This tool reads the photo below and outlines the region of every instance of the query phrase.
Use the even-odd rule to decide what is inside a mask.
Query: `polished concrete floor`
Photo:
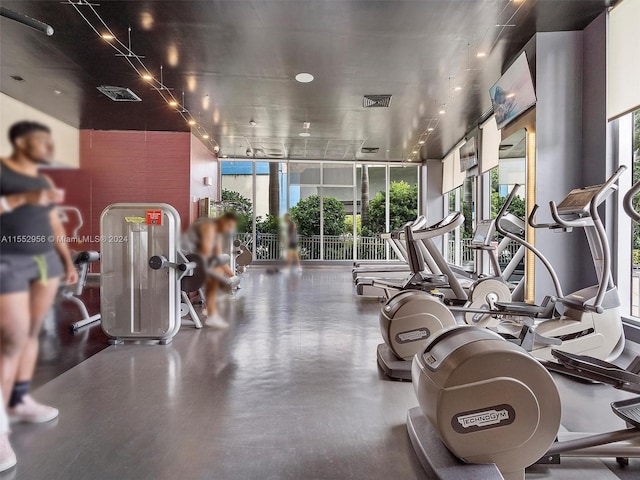
[[[212,480],[354,479],[381,480],[426,478],[409,443],[405,423],[407,409],[417,405],[411,384],[383,380],[375,362],[376,346],[380,341],[377,315],[380,304],[353,296],[350,271],[343,269],[308,269],[301,275],[267,274],[265,270],[252,269],[238,298],[224,302],[223,309],[232,326],[226,332],[185,326],[170,346],[134,345],[108,347],[36,389],[35,396],[62,409],[58,420],[43,426],[15,425],[12,440],[20,460],[17,468],[0,478],[63,480],[164,479]],[[619,428],[621,424],[609,413],[608,402],[620,394],[607,387],[580,384],[564,379],[560,383],[565,404],[564,423],[571,430]],[[530,478],[569,478],[565,469],[537,469]],[[640,462],[633,461],[620,478],[640,478]],[[582,472],[580,479],[617,478],[606,469],[610,476],[591,476]]]

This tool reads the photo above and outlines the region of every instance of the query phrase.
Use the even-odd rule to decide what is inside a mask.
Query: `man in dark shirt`
[[[9,136],[13,149],[11,157],[0,159],[0,359],[1,387],[7,412],[13,422],[44,423],[58,417],[58,410],[35,401],[28,393],[38,354],[38,336],[43,319],[51,308],[62,276],[67,284],[77,283],[77,274],[65,241],[65,232],[54,204],[63,201],[63,192],[56,189],[50,179],[38,171],[39,166],[51,162],[53,155],[53,144],[49,128],[34,122],[20,122],[10,127]],[[15,455],[9,443],[7,431],[0,431],[0,468],[8,469],[15,464]]]

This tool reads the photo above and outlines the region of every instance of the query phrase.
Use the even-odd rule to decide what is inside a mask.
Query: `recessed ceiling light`
[[[486,57],[487,54],[484,52],[478,52],[475,56],[479,58]]]
[[[106,40],[113,40],[114,38],[114,36],[108,33],[104,33],[106,34],[102,34],[101,37]]]
[[[209,137],[209,135],[207,134],[205,134],[203,135],[202,136],[203,139],[208,139]]]
[[[174,100],[172,100],[168,102],[169,106],[173,107],[177,107],[178,106],[178,102]]]
[[[417,150],[413,150],[412,153],[412,154],[416,154],[419,152]]]
[[[153,80],[153,77],[149,74],[143,74],[142,77],[144,80],[149,81]]]
[[[506,95],[506,98],[513,98],[517,95],[514,93],[510,93]]]
[[[420,140],[418,143],[421,145],[425,144],[425,140]]]
[[[456,86],[455,88],[454,86],[454,91],[461,91],[462,89],[462,87],[460,86]]]
[[[434,128],[432,127],[430,127],[426,130],[429,132],[433,132],[434,130]]]
[[[295,76],[296,81],[300,82],[301,83],[309,83],[313,81],[314,80],[314,76],[312,74],[308,73],[300,73]]]
[[[255,120],[251,119],[249,123],[252,126],[256,126],[257,124],[257,122]]]
[[[63,93],[59,90],[54,90],[54,92],[56,95],[60,95]]]
[[[443,108],[441,108],[438,113],[441,115],[445,114],[446,112],[447,111]]]
[[[192,126],[196,125],[196,124],[195,120],[191,119],[189,121],[188,119],[188,124]]]
[[[301,137],[309,137],[312,135],[308,132],[300,132],[299,135]]]

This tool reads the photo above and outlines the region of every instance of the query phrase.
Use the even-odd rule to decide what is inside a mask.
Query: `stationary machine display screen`
[[[470,137],[460,149],[460,171],[466,171],[478,165],[478,157],[477,152],[476,141],[475,137]]]
[[[520,115],[536,103],[535,91],[529,67],[525,53],[523,52],[495,84],[491,87],[489,91],[498,128],[501,129]]]
[[[472,244],[477,245],[485,245],[489,236],[492,235],[493,225],[493,220],[480,220],[477,224],[475,229],[474,236],[472,240]]]
[[[579,214],[584,213],[588,210],[591,201],[601,188],[600,184],[599,186],[584,187],[586,188],[572,190],[562,201],[557,208],[559,214]]]

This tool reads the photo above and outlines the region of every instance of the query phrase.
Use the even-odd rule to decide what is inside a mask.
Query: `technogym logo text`
[[[483,430],[490,429],[512,424],[515,419],[515,411],[511,405],[503,404],[478,410],[466,412],[454,415],[451,421],[452,428],[457,432],[463,434],[475,432]]]
[[[401,344],[409,343],[423,340],[429,337],[430,333],[429,329],[423,327],[414,330],[397,333],[395,337],[397,342]]]

